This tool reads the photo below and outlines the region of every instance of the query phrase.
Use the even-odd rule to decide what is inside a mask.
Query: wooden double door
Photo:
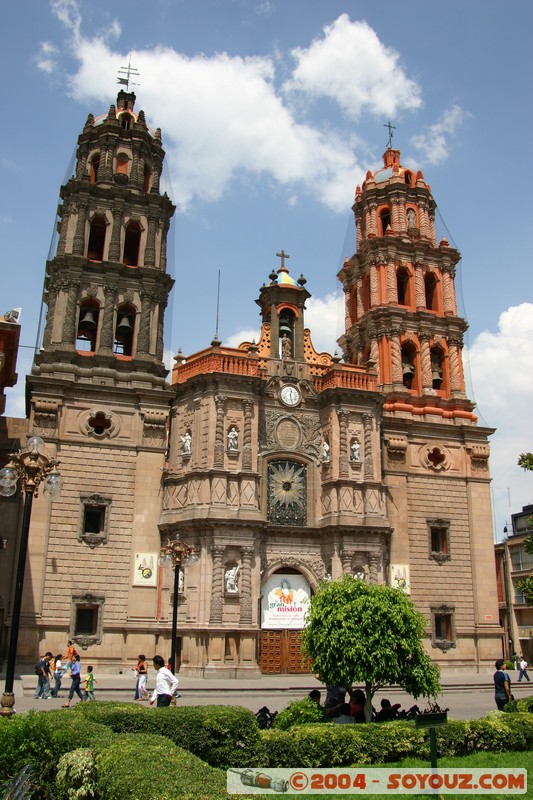
[[[261,630],[259,645],[259,667],[263,674],[303,674],[311,672],[308,661],[302,658],[301,646],[302,630]]]

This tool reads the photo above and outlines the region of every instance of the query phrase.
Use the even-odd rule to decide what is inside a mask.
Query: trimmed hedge
[[[430,758],[429,731],[416,729],[413,721],[394,721],[387,723],[346,726],[331,724],[296,726],[287,731],[269,729],[261,732],[266,756],[266,765],[272,767],[308,767],[313,768],[379,764],[398,761],[406,757],[420,758],[426,760]],[[498,752],[533,749],[533,717],[527,713],[506,714],[497,711],[480,720],[470,721],[451,721],[445,726],[436,729],[439,756],[462,756],[481,751]]]
[[[264,760],[260,731],[253,713],[241,707],[227,706],[189,706],[152,709],[127,703],[96,703],[76,704],[71,716],[79,715],[108,726],[117,733],[150,733],[164,735],[175,744],[187,750],[209,764],[221,768],[259,766]]]
[[[228,797],[226,790],[226,776],[223,770],[211,767],[189,752],[175,746],[164,737],[152,734],[124,734],[119,736],[105,749],[98,746],[95,759],[98,795],[106,800],[131,800],[136,797],[145,800],[217,800]]]
[[[82,747],[90,747],[96,742],[109,745],[116,735],[107,727],[89,720],[83,726],[69,713],[58,710],[47,712],[30,712],[10,718],[0,717],[0,781],[6,781],[18,773],[21,768],[28,764],[33,767],[36,790],[34,795],[35,800],[54,797],[53,791],[57,766],[60,758],[64,753]]]

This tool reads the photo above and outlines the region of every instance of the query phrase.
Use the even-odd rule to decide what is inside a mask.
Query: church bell
[[[116,332],[123,335],[128,334],[132,332],[132,326],[128,316],[124,314],[121,317],[117,325]]]
[[[85,331],[92,331],[96,326],[96,321],[94,318],[93,311],[90,309],[82,309],[80,316],[79,329]]]

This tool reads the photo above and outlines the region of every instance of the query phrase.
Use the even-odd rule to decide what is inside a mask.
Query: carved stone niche
[[[431,625],[432,629],[431,638],[431,646],[445,653],[451,649],[456,648],[455,615],[455,607],[450,605],[444,605],[437,606],[431,606]]]
[[[386,444],[389,461],[403,462],[405,461],[408,446],[407,437],[403,436],[390,436],[386,438]]]

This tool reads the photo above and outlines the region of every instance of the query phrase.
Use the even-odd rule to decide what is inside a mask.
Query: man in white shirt
[[[519,673],[518,682],[522,682],[522,678],[526,678],[527,681],[530,682],[530,678],[527,671],[528,663],[525,659],[523,655],[521,655],[519,665]]]
[[[165,667],[163,658],[157,655],[153,657],[153,664],[156,671],[156,685],[150,700],[150,706],[156,702],[157,707],[169,706],[171,702],[172,696],[177,695],[178,683],[178,679]]]

